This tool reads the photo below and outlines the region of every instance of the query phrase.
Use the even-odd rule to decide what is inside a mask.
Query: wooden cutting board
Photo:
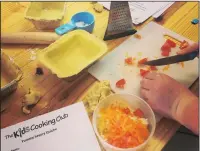
[[[162,58],[160,49],[166,40],[164,37],[165,34],[169,35],[181,41],[185,40],[190,43],[194,43],[192,41],[181,36],[153,22],[151,22],[138,32],[142,37],[140,40],[132,36],[124,42],[118,47],[96,63],[89,69],[89,73],[91,74],[99,80],[109,80],[111,85],[112,90],[117,93],[130,93],[135,95],[140,96],[140,83],[141,79],[140,73],[140,69],[137,65],[137,61],[147,56],[149,59]],[[184,62],[184,68],[179,64],[174,64],[170,65],[169,70],[162,71],[165,66],[161,66],[157,67],[159,71],[158,72],[164,73],[170,76],[188,87],[198,78],[198,58],[193,59],[195,60]],[[124,60],[127,54],[132,57],[136,57],[135,65],[129,66],[125,65]],[[127,84],[126,84],[124,89],[120,89],[116,88],[116,82],[123,78],[126,80]],[[170,55],[176,55],[176,53],[179,49],[178,45],[176,48],[173,48]]]

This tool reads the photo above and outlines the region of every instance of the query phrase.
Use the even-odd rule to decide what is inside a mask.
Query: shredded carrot
[[[145,124],[141,119],[145,119],[137,116],[135,112],[132,111],[128,108],[117,106],[112,105],[106,108],[100,110],[100,115],[98,123],[98,129],[101,136],[110,144],[116,147],[123,148],[132,148],[137,146],[143,143],[148,137],[149,136],[148,123]],[[140,113],[136,113],[143,117],[143,113],[140,109]],[[139,112],[138,108],[136,111]]]
[[[163,71],[167,71],[169,69],[170,65],[166,65],[163,69]]]
[[[137,34],[134,34],[134,37],[138,39],[141,39],[142,38],[141,35]]]
[[[178,63],[182,66],[183,69],[184,67],[184,62],[183,62]]]

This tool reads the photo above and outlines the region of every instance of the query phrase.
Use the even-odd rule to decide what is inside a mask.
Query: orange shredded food
[[[184,67],[184,62],[179,62],[179,63],[182,67],[183,69]]]
[[[141,39],[142,37],[142,36],[138,34],[134,34],[134,37],[138,39]]]
[[[98,129],[101,136],[110,144],[116,147],[123,148],[132,148],[137,146],[141,144],[147,139],[149,135],[148,125],[147,121],[145,124],[142,120],[144,113],[139,109],[132,111],[128,108],[127,108],[112,105],[108,107],[100,110],[100,117],[98,123]]]
[[[163,69],[163,71],[167,71],[169,69],[170,65],[166,65]]]

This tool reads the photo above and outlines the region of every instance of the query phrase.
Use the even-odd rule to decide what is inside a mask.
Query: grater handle
[[[71,22],[67,24],[65,24],[55,29],[55,31],[58,35],[62,35],[70,31],[75,29],[76,27],[76,25],[75,25]]]

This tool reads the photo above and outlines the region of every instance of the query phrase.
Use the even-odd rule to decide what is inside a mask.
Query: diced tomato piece
[[[151,72],[148,70],[140,69],[140,74],[143,78],[147,73]]]
[[[142,64],[148,61],[148,58],[144,58],[140,60],[139,59],[138,64]]]
[[[137,108],[134,112],[134,115],[140,118],[143,118],[144,116],[144,114],[142,110],[138,108],[138,110]]]
[[[178,48],[182,49],[186,48],[190,45],[189,44],[188,42],[184,40],[180,45],[180,47]]]
[[[162,51],[161,55],[162,53],[162,56],[169,56],[169,51]]]
[[[153,70],[157,70],[156,66],[150,66],[150,69]]]
[[[176,47],[176,43],[173,41],[169,39],[168,38],[166,42],[173,48]]]
[[[132,57],[129,57],[125,59],[125,63],[129,65],[132,65],[133,64],[133,60]]]
[[[166,41],[161,48],[162,51],[166,51],[170,52],[171,51],[171,47]]]
[[[126,83],[125,79],[120,79],[122,80],[117,81],[116,86],[118,88],[124,88],[124,86]]]
[[[129,108],[124,108],[123,111],[125,114],[130,114],[131,113]]]

